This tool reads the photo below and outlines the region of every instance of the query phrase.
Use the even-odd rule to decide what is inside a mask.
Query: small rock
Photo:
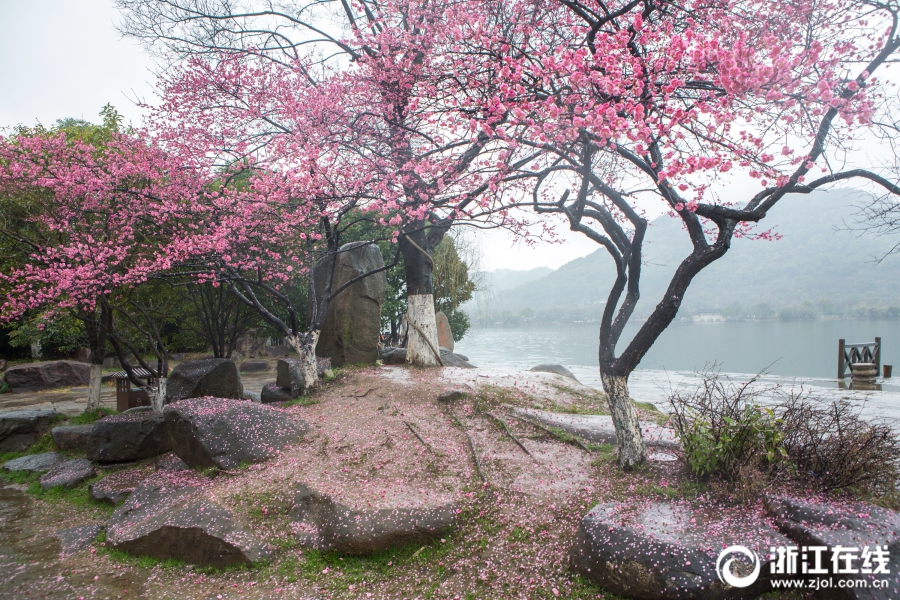
[[[539,364],[529,370],[533,372],[547,372],[556,374],[578,381],[574,374],[565,367],[558,364]]]
[[[107,523],[107,546],[138,556],[148,556],[162,560],[175,559],[199,566],[221,568],[238,565],[254,565],[270,558],[271,554],[263,543],[246,527],[235,519],[232,513],[210,499],[208,494],[197,488],[165,489],[155,486],[144,486],[135,490],[126,502],[115,511]]]
[[[333,370],[331,369],[327,369],[322,373],[322,377],[326,379],[333,379],[335,378],[335,374]]]
[[[245,360],[240,365],[240,373],[251,372],[264,372],[269,370],[269,362],[265,360]]]
[[[189,361],[179,364],[172,372],[167,382],[166,393],[166,403],[188,398],[211,397],[240,399],[243,392],[243,387],[236,363],[232,360],[211,358],[203,360]]]
[[[425,544],[450,530],[456,523],[456,505],[452,502],[440,505],[411,508],[390,508],[366,510],[355,510],[341,504],[301,483],[297,487],[293,507],[290,512],[290,516],[302,544],[324,551],[336,551],[342,554],[365,555],[414,543]]]
[[[156,466],[158,470],[183,471],[190,470],[190,467],[174,453],[168,453],[157,459]]]
[[[380,358],[385,365],[401,365],[406,363],[406,348],[385,347],[380,354]]]
[[[27,409],[24,410],[0,413],[0,452],[18,452],[24,450],[37,441],[49,430],[53,422],[62,417],[60,413],[50,409]]]
[[[453,353],[457,357],[465,361],[469,361],[469,357],[464,355],[452,352],[454,351],[446,347],[440,346],[439,351],[441,352],[442,356],[449,353]]]
[[[290,401],[292,397],[290,388],[283,388],[278,386],[277,383],[269,383],[264,386],[260,395],[261,404],[267,404]]]
[[[467,391],[458,389],[454,389],[443,392],[439,395],[437,399],[441,402],[449,402],[464,398],[470,394]]]
[[[55,452],[43,453],[25,456],[5,462],[2,468],[8,472],[13,472],[17,471],[22,472],[43,473],[48,471],[58,464],[67,460],[62,456]]]
[[[153,406],[137,406],[125,410],[121,414],[145,413],[153,412]]]
[[[204,398],[179,401],[166,407],[164,411],[173,445],[172,451],[191,467],[218,467],[222,469],[231,469],[242,463],[258,463],[273,457],[287,445],[299,442],[308,429],[307,424],[283,411],[265,405],[227,399]]]
[[[265,346],[265,352],[267,356],[273,357],[277,358],[286,356],[289,354],[290,348],[284,345],[277,346]]]
[[[441,359],[445,367],[476,368],[476,366],[468,362],[468,358],[449,351],[443,351],[447,349],[441,349]]]
[[[301,361],[297,359],[280,359],[277,363],[277,376],[276,383],[278,387],[283,388],[290,389],[293,399],[302,396],[306,388],[306,382],[302,368]]]
[[[89,384],[90,366],[80,362],[65,360],[52,361],[13,366],[8,368],[5,373],[5,379],[13,393],[22,393],[69,387],[83,386]]]
[[[108,416],[94,423],[88,443],[88,458],[94,461],[105,463],[131,461],[159,455],[167,452],[172,448],[164,416],[156,413],[133,413]]]
[[[58,486],[65,488],[72,488],[95,476],[95,471],[93,465],[89,460],[83,459],[72,459],[58,464],[40,478],[40,483],[43,490],[48,490]]]
[[[90,497],[94,500],[114,505],[118,505],[125,501],[132,492],[143,484],[151,474],[144,470],[131,469],[113,473],[90,485],[88,491]]]
[[[93,428],[93,424],[87,424],[85,425],[77,425],[56,427],[51,430],[51,436],[57,448],[64,451],[86,451],[88,447],[88,443],[91,432]]]
[[[248,400],[255,403],[261,403],[261,393],[257,392],[249,391],[245,390],[241,399]]]
[[[321,377],[325,376],[327,372],[331,371],[332,367],[331,359],[328,357],[317,357],[317,375]]]
[[[106,527],[100,523],[90,523],[54,532],[54,536],[60,540],[63,555],[68,555],[83,549],[89,547],[99,534]]]

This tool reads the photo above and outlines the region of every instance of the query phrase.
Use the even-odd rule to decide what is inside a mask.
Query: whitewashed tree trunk
[[[408,310],[407,314],[408,334],[406,362],[415,366],[428,367],[441,366],[437,327],[435,317],[433,294],[408,295]]]
[[[627,376],[610,375],[604,374],[601,370],[601,378],[608,402],[617,436],[618,450],[617,463],[622,470],[631,470],[643,463],[646,459],[645,447],[636,410],[629,396]]]
[[[151,405],[154,412],[161,413],[165,403],[167,382],[167,378],[162,377],[159,378],[157,388],[151,395]]]
[[[317,368],[317,359],[316,350],[317,344],[320,334],[320,330],[315,330],[307,333],[305,336],[288,336],[285,338],[288,344],[298,354],[305,383],[305,390],[311,390],[317,388],[319,384]]]
[[[100,408],[100,399],[103,365],[101,364],[91,364],[90,370],[88,394],[86,410],[88,411]]]

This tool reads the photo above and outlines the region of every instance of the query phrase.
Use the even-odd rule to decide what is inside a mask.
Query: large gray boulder
[[[712,600],[756,597],[772,588],[768,555],[771,547],[790,545],[791,541],[763,522],[744,518],[743,513],[732,519],[721,511],[715,514],[702,513],[685,503],[654,502],[638,506],[630,502],[598,504],[583,519],[572,550],[572,565],[585,579],[595,582],[608,591],[624,597],[646,600],[681,599]],[[740,588],[727,585],[720,580],[716,568],[717,555],[722,548],[741,543],[760,557],[760,576],[751,586]],[[737,576],[747,576],[753,571],[749,564],[741,563],[730,570]]]
[[[29,455],[7,461],[3,465],[3,470],[9,472],[18,472],[43,473],[49,471],[58,464],[67,460],[62,456],[55,452],[47,452],[38,454]]]
[[[0,413],[0,452],[18,452],[24,450],[42,437],[49,429],[52,423],[63,416],[59,413],[50,409],[27,409],[13,412]]]
[[[287,445],[297,443],[308,430],[307,424],[285,412],[263,404],[225,399],[204,398],[183,400],[167,406],[164,410],[173,452],[191,467],[231,469],[241,464],[262,462],[274,456]]]
[[[93,428],[93,424],[87,424],[83,425],[76,425],[55,427],[51,431],[52,438],[57,448],[64,451],[87,451],[89,443],[89,439]]]
[[[336,551],[343,554],[366,555],[392,548],[401,547],[412,543],[423,544],[449,531],[456,523],[456,505],[452,502],[440,505],[409,508],[389,508],[369,510],[354,510],[301,483],[297,487],[294,503],[289,515],[301,544],[324,551]]]
[[[67,360],[60,360],[14,366],[7,369],[5,373],[5,379],[14,394],[69,387],[76,387],[88,385],[90,373],[90,365],[75,361]]]
[[[161,455],[169,451],[172,446],[168,433],[165,417],[159,413],[131,413],[108,416],[94,423],[88,440],[87,457],[91,460],[103,463],[124,462]]]
[[[378,357],[378,344],[380,332],[381,306],[385,299],[386,273],[382,271],[358,281],[342,292],[330,302],[316,350],[318,355],[330,358],[334,366],[356,363],[373,363]],[[336,290],[351,279],[383,267],[384,263],[381,252],[376,245],[362,242],[353,242],[342,246],[335,260],[335,266],[331,289]],[[316,298],[322,297],[331,272],[332,259],[326,257],[317,264],[314,271]]]
[[[51,469],[40,478],[40,483],[43,490],[48,490],[55,487],[72,488],[95,476],[95,472],[93,464],[88,460],[80,458],[63,462],[58,464]]]
[[[765,507],[783,534],[793,539],[796,546],[826,546],[830,549],[822,558],[822,564],[828,571],[828,575],[816,575],[816,579],[831,579],[830,590],[833,598],[900,599],[900,515],[894,511],[859,502],[824,502],[786,497],[770,497],[765,499]],[[887,550],[886,564],[882,565],[884,572],[865,573],[861,572],[863,566],[861,553],[866,546],[871,551],[878,547]],[[833,573],[834,557],[831,551],[839,547],[859,549],[850,565],[853,573]],[[840,580],[855,580],[853,586],[848,586]],[[838,556],[838,564],[846,568],[846,563]],[[874,580],[887,580],[887,585],[883,587],[881,581],[875,584]],[[879,570],[873,563],[870,570]]]
[[[547,372],[557,374],[577,381],[577,379],[572,372],[563,366],[558,364],[539,364],[529,370],[535,372]]]
[[[270,558],[271,554],[264,544],[243,524],[238,521],[232,513],[213,501],[202,490],[192,487],[173,489],[169,487],[145,486],[139,488],[113,513],[107,524],[107,546],[138,556],[147,556],[161,560],[176,559],[196,566],[220,568],[243,565],[254,565]]]
[[[167,381],[166,392],[166,402],[168,403],[183,399],[204,397],[229,398],[240,399],[243,393],[243,387],[236,363],[228,359],[206,359],[185,362],[175,367]]]
[[[292,399],[302,396],[305,392],[307,384],[303,371],[300,359],[280,359],[277,363],[277,370],[276,385],[281,388],[290,389]]]

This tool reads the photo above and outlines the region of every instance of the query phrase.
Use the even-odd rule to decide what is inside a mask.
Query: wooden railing
[[[839,339],[838,375],[838,379],[844,379],[848,368],[853,364],[860,363],[875,363],[877,372],[881,373],[881,337],[876,337],[874,342],[853,344],[846,344],[844,339]]]

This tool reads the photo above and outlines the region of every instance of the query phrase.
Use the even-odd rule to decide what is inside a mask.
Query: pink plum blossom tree
[[[18,318],[30,309],[49,307],[52,311],[70,311],[84,322],[92,351],[88,409],[99,407],[102,366],[108,339],[121,351],[123,342],[114,328],[114,312],[125,309],[121,299],[151,276],[190,256],[190,219],[203,212],[205,190],[196,173],[137,134],[118,132],[118,117],[113,109],[106,107],[104,128],[86,127],[85,131],[22,129],[0,140],[0,211],[5,217],[0,233],[21,247],[19,259],[0,274],[3,295],[0,316],[5,322]],[[160,360],[156,374],[164,380],[167,369],[165,351],[150,341]]]
[[[840,169],[854,141],[878,126],[872,115],[891,104],[896,92],[879,75],[900,49],[900,5],[894,1],[851,0],[843,2],[732,0],[679,3],[662,0],[564,0],[545,2],[527,0],[495,3],[490,18],[471,24],[459,44],[491,53],[502,67],[503,91],[491,101],[506,108],[523,144],[546,152],[540,161],[529,165],[528,173],[536,178],[531,207],[539,213],[556,215],[607,250],[617,274],[602,315],[599,338],[599,368],[618,436],[618,463],[627,470],[645,461],[645,445],[628,389],[629,376],[674,317],[694,276],[727,253],[735,236],[770,240],[778,235],[758,225],[783,199],[847,180],[867,182],[890,194],[900,194],[895,173],[877,167]],[[631,340],[620,339],[638,301],[648,210],[661,210],[680,220],[693,249],[681,260],[663,296]],[[717,185],[732,178],[758,187],[743,194],[720,193]],[[896,129],[882,128],[885,138],[896,140]]]
[[[202,106],[230,141],[219,145],[237,159],[257,153],[273,158],[281,154],[280,144],[302,132],[303,112],[311,109],[322,114],[340,107],[345,116],[333,122],[334,145],[355,165],[354,175],[365,180],[367,209],[397,230],[397,238],[404,260],[411,332],[407,350],[407,362],[425,366],[440,364],[431,277],[432,253],[450,224],[471,221],[523,232],[525,217],[512,218],[508,191],[520,178],[510,167],[534,157],[540,151],[508,144],[512,138],[503,126],[508,114],[499,106],[488,103],[504,83],[498,62],[481,60],[486,54],[451,52],[464,25],[482,19],[486,4],[466,1],[433,4],[409,1],[336,3],[249,3],[240,6],[185,0],[160,3],[143,0],[120,0],[124,32],[160,49],[169,63],[188,63],[194,75],[171,70],[166,94],[178,95],[178,101],[164,101],[161,110],[178,113],[184,106]],[[239,60],[250,83],[225,75],[221,63]],[[313,88],[319,99],[310,103],[306,88]],[[197,81],[205,66],[210,76],[205,83]],[[231,100],[222,102],[220,82]]]

